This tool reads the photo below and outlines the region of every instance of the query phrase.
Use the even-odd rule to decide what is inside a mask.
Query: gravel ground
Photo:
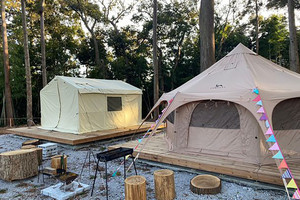
[[[203,199],[216,200],[220,199],[237,200],[285,200],[287,197],[284,191],[272,190],[264,190],[240,185],[232,182],[222,181],[222,189],[220,194],[214,195],[197,195],[192,193],[189,188],[190,180],[198,174],[173,169],[175,174],[176,200],[190,200]],[[0,180],[0,199],[47,199],[53,199],[39,193],[41,190],[57,183],[54,179],[45,177],[45,181],[43,184],[41,175],[39,183],[37,177],[33,177],[25,180],[9,182]],[[68,155],[67,165],[68,171],[74,172],[80,174],[80,172],[87,154],[87,148],[85,147],[75,150],[72,147],[64,145],[65,146],[59,146],[59,153],[62,154]],[[137,165],[138,174],[144,176],[147,181],[147,199],[150,200],[155,199],[154,188],[154,179],[153,175],[155,170],[161,169],[161,168],[143,163],[142,161],[138,161],[136,167]],[[121,200],[125,199],[123,173],[123,168],[122,166],[117,174],[117,176],[109,178],[109,199],[116,200]],[[0,135],[0,153],[7,151],[19,149],[24,141],[29,139],[12,135]],[[103,174],[101,170],[101,175],[97,177],[93,196],[91,197],[89,192],[82,193],[72,199],[105,199],[105,179],[102,178]],[[90,163],[86,163],[80,182],[87,184],[92,185],[96,165],[92,158]],[[95,154],[106,150],[108,146],[122,142],[129,139],[124,138],[116,141],[109,141],[91,144],[90,147]],[[123,159],[108,162],[108,170],[109,174],[113,174],[120,165]],[[50,166],[50,160],[43,161],[43,167]],[[127,175],[134,175],[134,170],[130,170]],[[104,164],[100,163],[99,169],[103,170]],[[90,168],[90,173],[88,165]]]

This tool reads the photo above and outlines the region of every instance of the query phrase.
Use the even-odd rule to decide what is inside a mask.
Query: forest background
[[[30,69],[32,97],[32,115],[35,123],[40,123],[40,102],[39,93],[45,83],[42,77],[42,68],[43,64],[46,70],[45,77],[47,82],[51,81],[56,75],[123,80],[143,90],[143,117],[153,107],[153,79],[154,75],[152,55],[153,47],[153,2],[144,0],[135,1],[115,0],[29,0],[25,1],[12,0],[2,1],[2,8],[4,4],[7,27],[7,35],[9,58],[9,84],[11,88],[14,124],[18,125],[28,123],[26,87],[26,49],[24,52],[24,46],[28,45],[28,64]],[[237,44],[241,43],[266,58],[286,68],[290,68],[289,50],[290,40],[288,22],[288,0],[230,0],[226,1],[214,0],[214,15],[215,59],[217,61],[231,51]],[[193,0],[172,0],[157,2],[157,56],[159,88],[159,95],[174,89],[199,74],[202,70],[200,66],[200,45],[201,37],[199,25],[200,7],[199,1]],[[0,126],[7,125],[5,106],[5,67],[0,67],[0,108],[1,113]],[[294,4],[296,25],[300,21],[300,3],[296,0]],[[300,29],[296,26],[296,31],[298,47],[300,47]],[[5,66],[4,57],[0,56],[0,66]],[[3,37],[1,37],[1,53],[3,50]],[[44,54],[41,48],[45,43]],[[21,9],[23,2],[25,11]],[[27,33],[28,43],[25,39]],[[45,37],[41,37],[43,31]],[[259,42],[257,46],[257,38]]]

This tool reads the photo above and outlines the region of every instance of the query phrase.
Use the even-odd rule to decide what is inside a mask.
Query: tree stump
[[[171,170],[165,169],[161,169],[163,170],[156,170],[154,173],[155,192],[156,199],[159,200],[172,200],[176,197],[174,179],[174,172]]]
[[[221,183],[220,179],[214,176],[210,175],[198,175],[191,180],[190,184],[190,188],[193,193],[200,194],[216,194],[220,193],[221,189]]]
[[[137,176],[132,176],[125,179],[125,200],[146,200],[146,180],[143,176],[135,175]]]
[[[40,148],[38,148],[34,145],[24,145],[26,146],[22,146],[21,149],[31,149],[36,151],[38,160],[38,164],[39,166],[42,165],[42,160],[43,158],[42,153],[42,149]]]
[[[35,150],[27,149],[22,149],[24,150],[19,150],[1,153],[0,156],[0,178],[7,181],[18,180],[28,178],[34,176],[38,174],[38,163],[37,154]]]
[[[36,139],[32,140],[28,140],[22,143],[22,146],[29,145],[39,145],[40,143],[39,139]]]

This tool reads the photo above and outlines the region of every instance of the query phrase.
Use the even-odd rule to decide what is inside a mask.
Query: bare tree
[[[294,10],[295,4],[294,0],[288,0],[288,12],[289,26],[290,44],[289,52],[290,68],[291,70],[299,73],[300,72],[299,65],[299,58],[298,47],[295,22],[295,17]]]
[[[46,53],[45,40],[45,36],[44,19],[44,8],[45,0],[40,0],[40,7],[39,12],[40,16],[40,20],[41,38],[41,52],[42,70],[42,78],[43,86],[44,88],[47,84],[47,79],[46,62]]]
[[[214,0],[201,0],[200,13],[199,19],[200,33],[200,71],[203,71],[208,68],[213,64],[215,63],[215,48],[214,27]]]
[[[158,72],[159,72],[158,68],[157,51],[157,0],[154,0],[153,3],[153,60],[154,78],[154,104],[158,101],[159,95],[159,83],[158,76],[159,76]],[[155,110],[154,113],[154,118],[156,119],[158,116],[158,110]]]
[[[22,20],[24,39],[24,50],[25,62],[26,80],[26,84],[27,102],[27,126],[31,127],[33,124],[32,105],[32,90],[31,77],[30,60],[28,44],[28,37],[27,28],[26,15],[25,0],[21,0],[22,14]]]
[[[7,31],[6,25],[5,8],[5,1],[2,0],[1,3],[1,25],[3,45],[3,60],[4,66],[5,86],[5,93],[6,111],[6,115],[7,121],[9,124],[9,126],[13,126],[14,125],[13,112],[12,97],[11,93],[10,80],[10,75],[9,56],[8,50]]]

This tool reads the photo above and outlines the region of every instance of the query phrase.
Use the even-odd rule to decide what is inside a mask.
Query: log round
[[[28,140],[22,143],[22,146],[29,145],[39,145],[40,143],[39,139],[36,139],[32,140]]]
[[[38,160],[38,164],[39,166],[42,165],[42,158],[43,160],[42,152],[42,148],[38,148],[34,145],[24,145],[26,146],[22,146],[21,149],[31,149],[36,151]]]
[[[58,169],[62,169],[67,170],[67,155],[55,155],[57,156],[52,156],[51,159],[51,168]],[[63,161],[62,159],[63,157]]]
[[[146,180],[143,176],[135,175],[137,176],[132,176],[125,179],[125,200],[146,200]]]
[[[190,188],[193,193],[200,194],[216,194],[220,193],[221,189],[221,182],[219,178],[215,176],[209,175],[198,175],[191,180],[190,184]]]
[[[38,174],[38,163],[37,154],[35,150],[27,149],[21,149],[23,150],[18,150],[14,151],[6,152],[0,154],[0,178],[4,180],[10,181],[15,180],[19,180],[27,178],[34,176]]]
[[[176,197],[174,179],[174,172],[171,170],[166,169],[162,169],[160,170],[156,170],[154,173],[155,192],[156,199],[159,200],[172,200]]]

